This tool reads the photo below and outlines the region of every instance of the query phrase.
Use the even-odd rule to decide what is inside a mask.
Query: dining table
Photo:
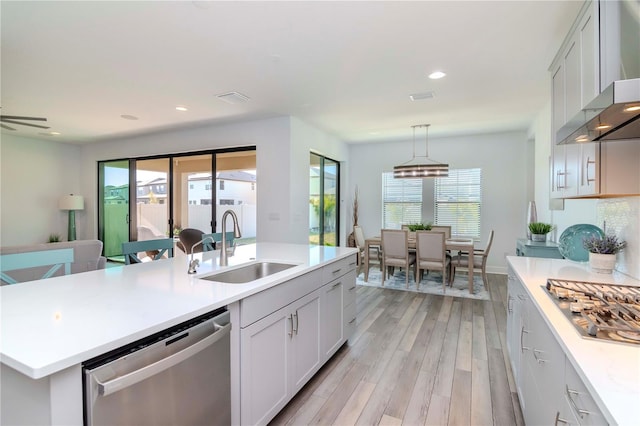
[[[466,252],[472,254],[474,249],[474,240],[471,238],[457,237],[453,237],[445,240],[445,247],[447,250],[456,251],[456,250]],[[369,261],[369,252],[371,248],[382,249],[382,243],[381,236],[374,236],[365,239],[364,262],[364,281],[368,283]],[[468,285],[469,291],[472,295],[474,293],[473,280],[473,269],[471,268],[468,272]],[[416,241],[415,236],[410,235],[408,239],[408,244],[409,250],[416,250]]]

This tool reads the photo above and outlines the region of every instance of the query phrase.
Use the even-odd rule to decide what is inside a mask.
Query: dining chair
[[[451,263],[452,272],[449,281],[451,286],[455,276],[455,272],[457,267],[466,268],[469,274],[477,272],[481,273],[482,278],[485,289],[488,289],[488,279],[486,273],[486,266],[487,260],[491,247],[494,235],[494,231],[491,229],[485,249],[474,249],[473,254],[459,252],[458,255],[453,257]]]
[[[446,226],[434,225],[431,227],[431,231],[436,232],[444,232],[445,234],[445,239],[450,239],[451,237],[451,226]]]
[[[436,270],[442,271],[443,293],[446,288],[447,270],[451,269],[450,257],[447,256],[445,244],[445,239],[446,235],[444,232],[424,231],[416,231],[416,268],[417,272],[416,285],[416,289],[419,289],[419,285],[423,275],[423,271]]]
[[[409,252],[408,235],[408,230],[403,230],[381,229],[382,255],[382,263],[381,267],[382,277],[381,283],[384,287],[385,276],[388,272],[388,267],[398,267],[405,268],[405,275],[406,287],[408,288],[410,266],[414,265],[414,281],[416,276],[416,254]]]
[[[173,248],[174,242],[172,238],[167,238],[165,239],[160,239],[126,242],[122,243],[122,249],[125,260],[125,265],[129,265],[133,263],[141,263],[142,261],[138,255],[138,253],[144,252],[153,260],[158,260],[162,258],[167,251],[169,257],[173,257]]]
[[[360,225],[354,225],[354,237],[356,246],[359,252],[358,258],[358,262],[357,275],[361,273],[364,266],[364,262],[366,246],[364,233]],[[377,247],[370,247],[368,255],[369,255],[369,265],[371,265],[371,259],[377,259],[380,266],[382,260],[381,255],[381,250]]]
[[[74,261],[74,248],[67,248],[65,249],[47,250],[22,253],[6,254],[0,256],[0,280],[8,284],[17,284],[19,281],[7,274],[8,272],[25,269],[45,267],[40,271],[35,271],[34,279],[44,279],[52,277],[60,268],[64,266],[64,275],[69,275],[71,272],[71,265]]]
[[[203,239],[204,232],[198,229],[192,228],[186,228],[179,232],[178,239],[180,240],[175,244],[180,250],[187,254],[191,254],[192,247]],[[198,253],[203,251],[202,245],[199,245],[194,248],[194,252]]]

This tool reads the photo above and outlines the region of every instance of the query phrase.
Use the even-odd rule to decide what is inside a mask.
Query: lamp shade
[[[81,196],[70,194],[71,195],[62,196],[59,200],[59,210],[67,210],[71,211],[78,210],[84,210],[84,198]]]

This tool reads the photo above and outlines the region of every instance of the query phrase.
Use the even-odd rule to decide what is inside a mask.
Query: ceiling
[[[430,137],[527,129],[550,97],[547,69],[583,2],[579,1],[463,1],[272,2],[138,1],[34,2],[2,0],[1,5],[1,115],[47,117],[48,131],[14,124],[15,132],[3,129],[2,133],[74,143],[86,143],[178,128],[286,115],[292,115],[348,143],[409,139],[412,125],[430,123]],[[234,91],[250,97],[246,103],[232,104],[219,100],[217,95]],[[412,102],[408,95],[433,91],[434,98]],[[435,81],[426,77],[432,71],[443,70],[448,76]],[[176,111],[178,105],[186,106],[189,111]],[[135,116],[137,120],[123,119],[121,115]]]

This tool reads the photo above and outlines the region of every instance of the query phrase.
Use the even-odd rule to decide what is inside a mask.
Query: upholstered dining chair
[[[451,263],[452,271],[449,282],[452,284],[455,275],[456,267],[467,268],[469,274],[480,272],[482,277],[484,288],[488,289],[488,279],[486,273],[486,266],[487,260],[491,247],[494,235],[494,231],[491,229],[485,249],[474,249],[473,254],[459,252],[457,256],[453,256]]]
[[[364,233],[360,225],[354,225],[354,237],[356,246],[359,252],[358,258],[358,262],[357,275],[361,273],[364,266],[364,261],[366,246]],[[368,255],[369,255],[369,264],[371,265],[371,259],[377,259],[379,266],[382,262],[381,252],[378,247],[370,247]]]
[[[431,230],[433,232],[444,232],[445,234],[445,239],[450,239],[451,237],[451,226],[432,225]]]
[[[165,239],[161,239],[138,241],[126,242],[122,243],[122,249],[125,260],[125,265],[129,265],[133,263],[140,263],[143,261],[138,257],[138,253],[145,252],[153,260],[158,260],[162,258],[167,251],[169,256],[173,258],[173,245],[174,243],[172,238],[167,238]]]
[[[446,254],[445,239],[446,235],[444,232],[424,231],[416,231],[416,267],[417,273],[416,284],[416,288],[419,289],[419,285],[423,275],[423,270],[438,270],[442,272],[443,293],[446,287],[447,270],[451,269],[450,257]]]
[[[408,289],[409,271],[412,264],[414,267],[414,280],[416,276],[415,264],[416,266],[416,258],[415,253],[410,253],[408,243],[408,230],[403,230],[381,229],[382,255],[382,263],[381,267],[382,277],[381,283],[384,287],[384,280],[389,267],[398,267],[405,268],[405,274],[406,286]]]

